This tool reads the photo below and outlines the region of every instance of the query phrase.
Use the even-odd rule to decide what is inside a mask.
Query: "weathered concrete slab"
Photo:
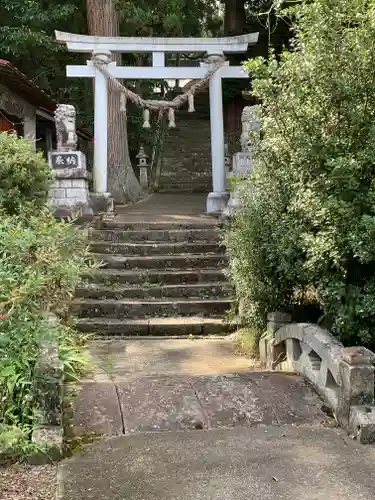
[[[208,420],[208,428],[213,428],[237,426],[253,426],[258,424],[269,425],[320,423],[327,421],[327,417],[322,410],[322,403],[320,399],[303,378],[282,374],[250,372],[252,373],[236,374],[222,376],[198,377],[191,382],[204,410]]]
[[[236,353],[234,343],[228,338],[208,338],[192,340],[188,339],[148,339],[122,340],[118,339],[98,341],[93,341],[90,346],[89,353],[93,370],[93,380],[101,380],[109,375],[114,381],[122,382],[141,377],[159,375],[186,375],[195,376],[215,374],[247,372],[258,368],[257,362]]]
[[[257,364],[249,358],[236,354],[233,342],[229,338],[213,339],[181,339],[114,340],[93,342],[90,353],[94,369],[89,380],[85,382],[79,395],[75,426],[75,432],[117,435],[124,433],[189,430],[265,424],[315,424],[328,420],[322,409],[322,403],[309,384],[299,377],[280,373],[269,373],[257,371]]]
[[[75,436],[91,434],[112,436],[122,434],[123,430],[123,424],[120,407],[115,386],[113,382],[105,377],[99,382],[92,382],[86,381],[81,385],[75,398],[73,422],[73,426],[72,430]]]
[[[180,500],[354,500],[372,500],[375,496],[374,466],[375,460],[375,448],[370,446],[364,447],[349,439],[340,431],[331,428],[281,427],[239,428],[229,430],[195,431],[172,433],[158,433],[118,437],[87,446],[85,451],[60,464],[60,500]]]
[[[246,375],[233,374],[229,375],[209,375],[197,377],[173,376],[144,377],[127,382],[117,383],[126,433],[160,431],[170,431],[200,428],[207,429],[238,426],[252,426],[260,424],[298,424],[307,423],[314,424],[326,421],[327,417],[321,410],[322,402],[302,378],[264,373],[250,373]],[[272,386],[272,392],[266,389]]]
[[[161,431],[172,431],[193,429],[197,427],[202,428],[206,427],[204,414],[201,406],[195,394],[186,377],[168,376],[170,377],[141,378],[128,383],[118,383],[118,387],[124,422],[125,433]]]

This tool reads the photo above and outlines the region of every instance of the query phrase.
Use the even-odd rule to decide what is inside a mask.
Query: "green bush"
[[[245,327],[239,329],[235,332],[234,339],[235,344],[239,352],[248,356],[252,358],[259,358],[259,341],[261,336],[261,332],[254,328]]]
[[[346,344],[375,344],[375,110],[375,5],[364,0],[316,0],[301,3],[282,13],[284,17],[293,16],[295,37],[291,51],[283,54],[279,61],[271,54],[268,61],[258,59],[248,62],[248,68],[253,74],[253,90],[263,103],[262,144],[256,159],[253,174],[246,182],[246,189],[242,191],[242,208],[226,237],[231,264],[231,272],[237,292],[243,303],[242,311],[248,323],[264,328],[267,311],[276,309],[291,310],[300,304],[315,303],[320,307],[327,325]]]
[[[8,214],[18,213],[27,203],[31,203],[39,207],[45,203],[47,196],[50,179],[50,168],[44,159],[41,153],[35,152],[29,142],[19,138],[15,134],[3,133],[0,133],[0,209],[5,210]]]
[[[21,212],[16,216],[1,214],[0,219],[0,426],[8,426],[31,430],[37,421],[41,403],[36,386],[36,364],[43,342],[53,342],[59,344],[60,356],[68,376],[75,374],[84,361],[77,340],[77,336],[69,322],[69,302],[81,277],[90,267],[87,251],[87,244],[83,235],[71,224],[57,222],[45,208],[34,216],[28,211]],[[57,321],[50,322],[51,317],[57,316]]]

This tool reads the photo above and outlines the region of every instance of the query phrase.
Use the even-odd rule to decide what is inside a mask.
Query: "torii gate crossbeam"
[[[227,52],[245,52],[249,44],[256,44],[258,37],[258,33],[233,37],[205,39],[179,38],[137,38],[115,37],[97,37],[56,32],[56,40],[66,44],[69,51],[91,53],[107,61],[107,69],[113,77],[132,80],[145,79],[199,79],[203,78],[219,56]],[[220,212],[225,208],[228,197],[226,189],[224,139],[222,91],[222,78],[248,78],[248,74],[239,66],[230,67],[228,61],[224,63],[212,76],[209,83],[212,168],[212,190],[207,199],[207,213]],[[67,77],[86,77],[95,79],[94,138],[94,162],[93,171],[94,191],[104,195],[107,191],[107,179],[108,83],[106,77],[88,60],[86,65],[67,66]],[[201,63],[200,67],[165,67],[165,52],[203,52],[207,54],[208,63]],[[153,65],[148,67],[118,67],[115,62],[111,62],[110,52],[152,52]]]

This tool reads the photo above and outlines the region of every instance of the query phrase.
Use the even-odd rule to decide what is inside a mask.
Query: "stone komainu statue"
[[[243,152],[251,152],[255,150],[260,137],[260,131],[261,109],[262,108],[258,105],[244,107],[242,114],[241,120],[242,124],[242,130],[240,142],[241,142],[241,148]]]
[[[57,141],[57,151],[72,151],[76,150],[77,145],[76,124],[76,112],[74,106],[70,105],[61,104],[57,106],[55,113],[55,121]]]

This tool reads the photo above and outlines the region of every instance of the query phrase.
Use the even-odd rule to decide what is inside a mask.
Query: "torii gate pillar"
[[[209,84],[210,116],[211,142],[212,174],[212,192],[209,193],[207,199],[207,213],[213,213],[222,212],[227,205],[229,197],[226,187],[225,154],[224,133],[223,99],[222,90],[222,83],[220,74],[216,73],[211,76]],[[211,55],[208,58],[209,63],[215,63],[218,58],[224,55],[215,56]],[[224,65],[229,66],[229,62],[225,62]]]
[[[224,53],[239,53],[246,52],[248,46],[257,43],[258,33],[232,37],[216,38],[147,38],[101,37],[71,34],[55,31],[57,42],[65,43],[70,51],[88,53],[100,58],[106,63],[109,73],[115,78],[132,80],[145,79],[167,80],[172,79],[199,79],[204,78],[208,70],[219,58],[223,61]],[[207,213],[223,212],[229,197],[226,186],[223,115],[222,78],[248,78],[248,74],[239,66],[230,67],[228,62],[224,62],[221,67],[211,76],[209,86],[212,165],[212,189],[207,198]],[[67,77],[90,77],[95,79],[94,166],[93,171],[94,191],[99,194],[107,195],[108,89],[106,77],[88,60],[86,66],[67,66]],[[111,52],[130,53],[152,52],[153,65],[145,67],[118,67],[115,62],[111,62]],[[207,63],[203,63],[198,67],[165,67],[165,52],[180,53],[203,53],[207,56]]]
[[[107,170],[108,154],[108,134],[102,131],[108,131],[108,82],[106,77],[100,71],[96,71],[94,90],[94,147],[93,170],[93,188],[95,193],[107,194],[107,180],[108,174]],[[107,51],[93,51],[93,55],[100,59],[104,63],[109,64],[111,60],[111,52]]]

